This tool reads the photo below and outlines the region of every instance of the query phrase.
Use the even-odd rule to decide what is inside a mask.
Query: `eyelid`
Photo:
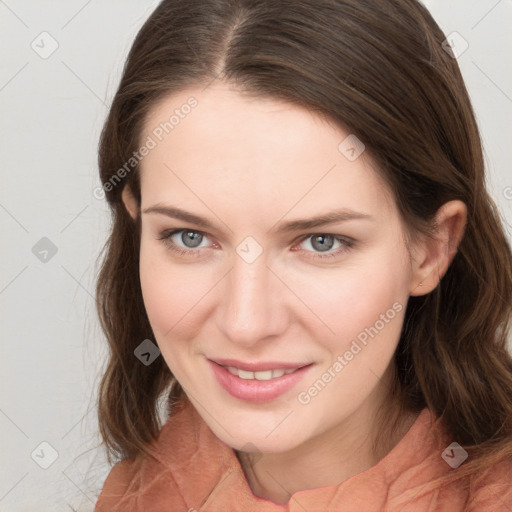
[[[356,244],[356,240],[350,237],[333,233],[320,232],[314,232],[306,233],[296,237],[292,243],[295,247],[296,243],[301,243],[315,236],[322,235],[332,238],[341,243],[341,246],[334,250],[325,251],[325,253],[306,250],[301,250],[309,254],[312,254],[311,259],[319,260],[336,257],[349,250]],[[208,247],[190,248],[184,248],[172,242],[171,237],[179,233],[188,231],[194,233],[199,234],[204,237],[210,238],[206,232],[192,228],[182,228],[168,229],[161,232],[159,238],[171,251],[188,256],[197,257],[201,255],[203,249]],[[299,252],[300,249],[291,249],[295,252]]]

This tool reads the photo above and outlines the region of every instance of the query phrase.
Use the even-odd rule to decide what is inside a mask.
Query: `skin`
[[[434,239],[423,237],[406,246],[406,230],[391,193],[366,153],[351,162],[337,148],[349,133],[318,114],[278,100],[246,98],[226,83],[215,83],[204,90],[192,88],[168,97],[154,107],[147,118],[141,141],[192,95],[199,103],[141,162],[141,209],[126,186],[122,198],[131,217],[142,215],[140,274],[145,306],[162,356],[211,430],[238,453],[253,494],[283,505],[297,491],[338,484],[380,461],[370,446],[377,427],[374,416],[379,407],[392,407],[385,394],[394,370],[393,361],[409,296],[428,293],[436,287],[454,256],[466,222],[466,207],[460,200],[447,203],[437,213],[438,231]],[[294,388],[273,401],[257,404],[245,402],[226,393],[216,380],[206,358],[232,358],[244,361],[281,361],[314,363],[307,376]],[[304,392],[348,350],[352,341],[397,303],[403,307],[307,405],[298,401],[299,393]],[[371,219],[356,219],[286,234],[275,234],[270,230],[281,222],[312,217],[338,208],[347,208],[370,215]],[[215,227],[207,231],[193,223],[143,211],[156,204],[178,207],[209,219]],[[189,229],[204,235],[198,247],[181,233],[171,236],[176,245],[199,256],[175,254],[159,237],[163,231]],[[235,250],[250,235],[264,251],[254,262],[248,264]],[[354,241],[352,248],[330,238],[325,246],[314,244],[312,236],[322,234],[348,237]],[[401,438],[416,418],[406,417],[384,451],[389,451]],[[321,254],[334,253],[341,247],[343,251],[331,258],[320,259]]]

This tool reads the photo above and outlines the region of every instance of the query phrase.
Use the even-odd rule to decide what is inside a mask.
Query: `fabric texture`
[[[95,512],[229,512],[327,512],[331,511],[354,512],[463,512],[512,512],[512,463],[496,466],[475,489],[461,482],[438,489],[433,489],[432,480],[450,471],[456,471],[440,455],[454,441],[446,435],[441,443],[437,442],[431,427],[432,415],[428,409],[423,410],[400,442],[376,465],[337,485],[296,492],[284,506],[254,495],[234,451],[216,437],[189,401],[185,400],[166,422],[152,446],[154,457],[143,456],[118,462],[110,471],[96,505]]]

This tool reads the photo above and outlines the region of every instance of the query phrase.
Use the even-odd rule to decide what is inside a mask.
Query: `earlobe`
[[[137,219],[139,210],[139,206],[137,201],[128,185],[126,185],[122,191],[122,199],[125,206],[127,210],[131,217],[135,220]]]
[[[425,237],[416,245],[412,262],[413,268],[410,291],[411,296],[426,295],[436,288],[448,269],[457,252],[460,243],[463,237],[467,219],[467,207],[462,201],[454,200],[446,203],[439,209],[435,217],[436,230],[432,237]]]

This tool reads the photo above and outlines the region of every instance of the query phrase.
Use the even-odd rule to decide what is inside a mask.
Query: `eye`
[[[303,244],[311,240],[309,243],[313,250],[306,249],[305,252],[312,253],[311,258],[316,259],[320,259],[336,257],[348,251],[355,243],[354,239],[339,235],[320,233],[315,234],[311,234],[301,238],[300,243]],[[187,228],[163,231],[157,239],[164,241],[163,242],[167,248],[176,253],[185,256],[197,257],[201,255],[201,249],[208,247],[200,247],[201,243],[206,237],[205,233]],[[335,250],[332,250],[335,243],[339,244]],[[292,248],[293,252],[298,249]]]
[[[314,251],[306,250],[306,252],[313,252],[312,258],[317,259],[336,257],[348,251],[355,244],[354,240],[344,236],[325,233],[319,233],[317,234],[307,235],[307,237],[302,239],[301,244],[307,242],[313,249]],[[339,245],[333,252],[332,248],[336,241]]]
[[[179,230],[165,231],[161,233],[158,239],[163,241],[166,247],[178,254],[188,256],[199,256],[201,247],[199,247],[205,236],[205,234],[201,232],[189,229],[177,229]],[[177,244],[181,243],[185,246],[183,247]]]

